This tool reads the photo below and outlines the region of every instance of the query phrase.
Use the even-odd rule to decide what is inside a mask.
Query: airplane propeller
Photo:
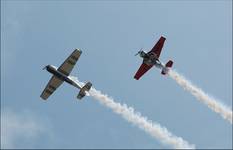
[[[134,55],[136,56],[141,53],[143,48],[142,48]]]
[[[47,66],[46,65],[43,69],[43,70],[46,69]]]

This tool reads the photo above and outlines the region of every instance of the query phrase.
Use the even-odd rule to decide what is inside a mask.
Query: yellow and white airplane
[[[82,52],[81,50],[77,49],[75,49],[71,55],[67,58],[59,68],[56,68],[56,67],[52,65],[48,65],[43,68],[44,69],[45,69],[52,74],[53,74],[52,78],[50,80],[44,90],[40,96],[43,100],[47,100],[48,97],[61,85],[64,81],[74,86],[75,87],[80,89],[79,93],[77,96],[78,99],[82,99],[86,94],[86,91],[89,91],[92,85],[92,83],[91,82],[87,82],[83,87],[76,82],[69,76],[74,66],[78,60]]]

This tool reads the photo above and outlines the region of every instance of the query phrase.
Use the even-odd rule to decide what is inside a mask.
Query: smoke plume
[[[183,76],[181,75],[177,72],[173,70],[169,70],[168,75],[173,79],[182,87],[186,90],[188,91],[200,101],[205,104],[211,109],[215,112],[221,115],[221,116],[232,124],[232,111],[231,109],[207,94],[201,89],[197,87],[194,85]]]
[[[184,140],[180,137],[178,137],[169,132],[166,128],[161,126],[160,124],[153,122],[145,117],[141,116],[140,112],[135,112],[133,108],[129,107],[125,104],[121,104],[114,101],[114,99],[104,94],[92,87],[89,92],[86,92],[87,96],[91,96],[100,102],[100,103],[113,110],[115,113],[120,115],[129,122],[132,123],[149,134],[153,137],[162,142],[162,143],[178,149],[184,148],[189,149],[194,149],[195,147]],[[83,87],[84,83],[80,82],[77,78],[72,76],[71,78]]]
[[[145,117],[141,116],[142,115],[138,112],[135,112],[133,108],[131,107],[129,107],[125,104],[116,103],[113,98],[108,97],[108,96],[103,94],[99,91],[93,88],[91,88],[91,90],[89,92],[90,96],[94,97],[96,99],[102,104],[113,110],[116,113],[120,115],[129,122],[132,123],[152,136],[160,141],[164,144],[166,144],[178,149],[185,148],[189,149],[188,148],[193,149],[194,147],[194,145],[190,145],[187,141],[184,140],[180,137],[178,137],[169,132],[166,128],[161,126],[160,124],[153,122]]]

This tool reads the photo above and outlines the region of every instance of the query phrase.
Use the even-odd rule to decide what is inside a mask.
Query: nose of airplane
[[[43,70],[46,69],[47,65],[44,67],[43,66]]]

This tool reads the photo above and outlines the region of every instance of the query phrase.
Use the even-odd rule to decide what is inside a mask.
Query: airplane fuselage
[[[48,65],[44,68],[46,68],[46,70],[55,76],[63,81],[64,81],[76,87],[77,88],[81,89],[80,85],[79,85],[68,76],[64,74],[59,71],[58,71],[56,67],[51,65]]]
[[[147,64],[148,65],[155,65],[157,68],[162,69],[166,67],[159,61],[159,60],[156,54],[152,52],[153,53],[147,53],[143,51],[140,52],[140,57],[144,58],[143,59],[143,62]]]

